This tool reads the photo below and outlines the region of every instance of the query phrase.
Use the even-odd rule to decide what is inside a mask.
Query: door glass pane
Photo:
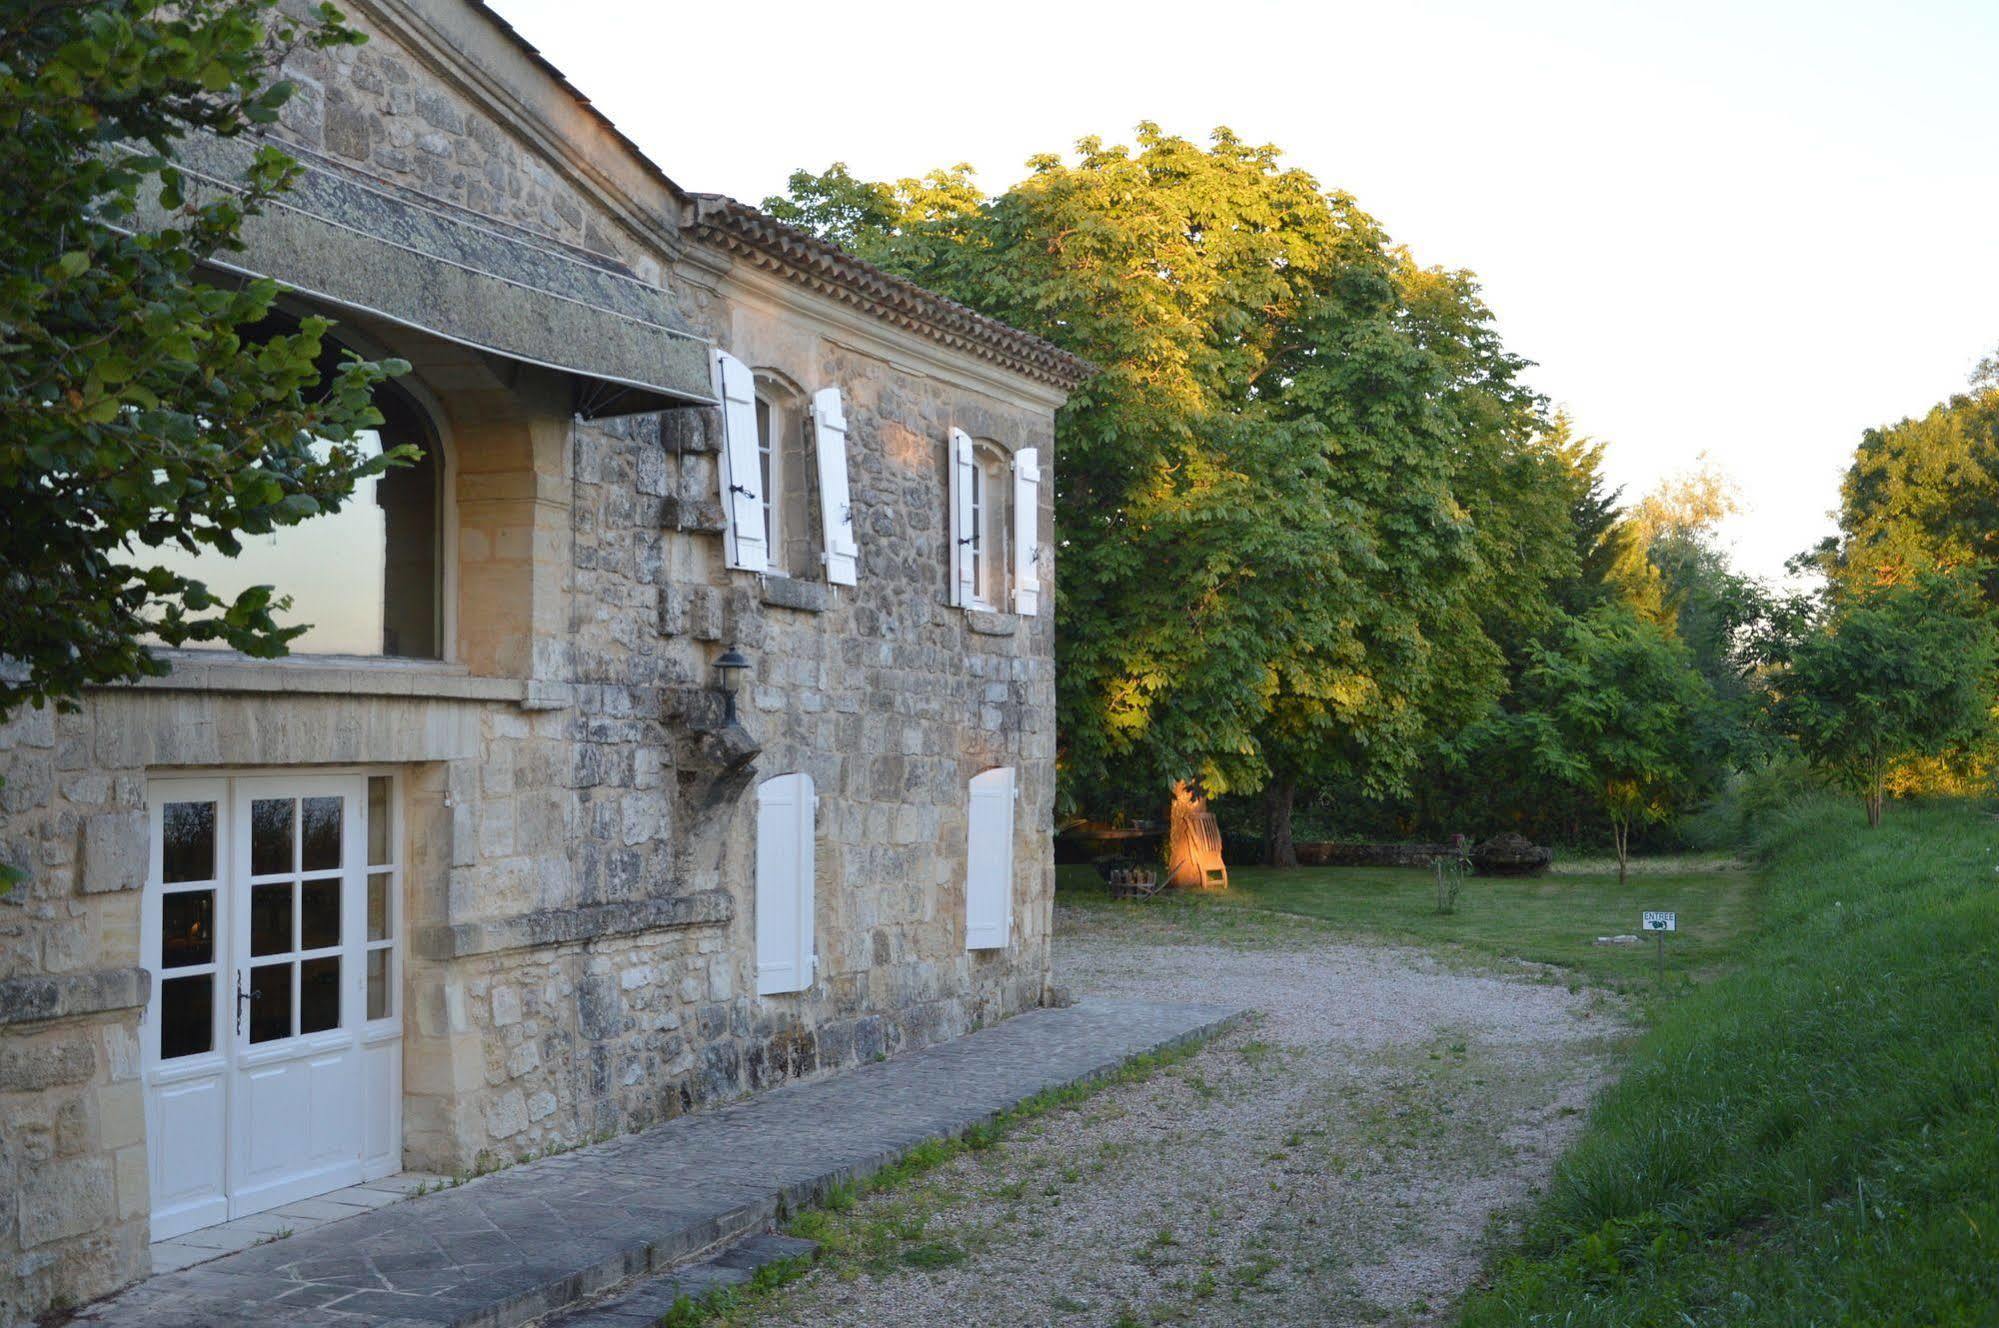
[[[250,1042],[255,1043],[286,1038],[292,1035],[292,963],[280,963],[254,967],[250,971],[249,994]]]
[[[300,1033],[306,1034],[340,1027],[340,958],[334,956],[304,961],[300,966]]]
[[[214,892],[210,890],[171,892],[162,896],[162,968],[175,968],[212,962],[214,955]]]
[[[314,797],[303,799],[301,806],[301,869],[305,871],[333,870],[341,866],[341,839],[342,799],[338,797]]]
[[[343,882],[338,879],[306,882],[301,885],[300,914],[300,949],[305,950],[333,947],[340,944],[340,896]]]
[[[290,952],[293,948],[292,909],[294,886],[289,882],[252,886],[250,933],[252,956],[258,956]]]
[[[368,783],[367,835],[368,843],[368,864],[373,865],[389,865],[393,860],[390,854],[391,812],[389,797],[391,780],[389,776],[372,776]]]
[[[211,880],[215,878],[216,803],[211,802],[172,802],[164,805],[162,812],[162,881],[168,883]]]
[[[391,901],[391,878],[389,873],[374,873],[368,878],[367,891],[367,941],[387,940],[392,934]]]
[[[252,801],[251,832],[252,875],[268,875],[293,871],[292,841],[294,799],[256,799]]]
[[[389,968],[390,950],[385,948],[371,951],[367,953],[366,974],[367,987],[366,1018],[371,1020],[389,1017],[392,1009],[389,986]]]
[[[161,1056],[163,1060],[209,1052],[213,1045],[213,974],[167,979],[161,985]]]

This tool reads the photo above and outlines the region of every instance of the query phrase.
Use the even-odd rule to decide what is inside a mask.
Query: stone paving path
[[[874,1170],[926,1139],[961,1133],[1040,1091],[1108,1073],[1135,1055],[1207,1036],[1237,1013],[1225,1006],[1092,999],[1064,1009],[1035,1010],[958,1040],[662,1124],[640,1133],[541,1160],[152,1279],[81,1312],[76,1322],[115,1328],[232,1328],[255,1325],[507,1328],[593,1295],[635,1275],[661,1271],[723,1240],[751,1231],[831,1185]]]
[[[439,1189],[449,1183],[449,1177],[417,1172],[403,1172],[382,1179],[345,1188],[273,1209],[153,1242],[150,1251],[154,1274],[173,1272],[251,1248],[280,1236],[288,1237],[409,1198],[416,1193]]]

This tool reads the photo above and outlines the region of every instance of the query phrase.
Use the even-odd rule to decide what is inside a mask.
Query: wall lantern
[[[724,723],[734,723],[737,719],[736,700],[741,681],[740,675],[750,667],[750,661],[732,645],[714,663],[718,685],[723,694],[725,707],[724,714]]]

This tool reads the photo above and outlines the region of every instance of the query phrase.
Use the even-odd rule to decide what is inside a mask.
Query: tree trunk
[[[1865,808],[1869,828],[1878,828],[1881,824],[1884,796],[1881,787],[1877,784],[1869,789],[1865,796]]]
[[[1628,823],[1620,820],[1613,820],[1614,845],[1618,864],[1618,879],[1620,887],[1627,883],[1628,869]]]
[[[1271,779],[1264,792],[1264,826],[1262,850],[1262,861],[1264,866],[1288,868],[1297,866],[1292,823],[1297,783],[1295,778],[1281,777]]]

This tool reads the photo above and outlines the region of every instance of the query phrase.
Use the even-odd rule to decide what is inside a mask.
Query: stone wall
[[[648,281],[660,281],[664,260],[623,230],[568,172],[526,142],[517,126],[509,125],[446,79],[449,70],[398,40],[388,21],[397,16],[395,6],[363,3],[343,6],[350,24],[371,38],[365,45],[292,52],[284,68],[299,90],[281,111],[280,132],[290,143],[367,176],[575,247],[627,263]]]
[[[1042,545],[1053,548],[1053,390],[901,331],[874,328],[833,296],[785,286],[696,244],[658,244],[560,163],[375,23],[376,40],[358,51],[294,57],[307,89],[284,126],[303,146],[381,179],[620,260],[664,282],[695,325],[753,365],[809,391],[843,389],[860,584],[758,577],[723,568],[712,408],[594,423],[571,418],[567,379],[377,323],[355,327],[415,366],[409,382],[445,441],[451,661],[244,660],[186,652],[166,680],[90,693],[77,714],[27,711],[0,729],[0,858],[29,872],[0,908],[0,1325],[105,1293],[147,1271],[147,1168],[141,1050],[148,981],[139,947],[149,776],[312,766],[396,771],[405,815],[403,1136],[408,1165],[462,1172],[629,1129],[711,1102],[953,1036],[1041,1002],[1047,980],[1054,758],[1053,618],[965,612],[948,605],[945,444],[950,428],[1042,452]],[[800,994],[754,995],[754,783],[799,770],[817,785],[816,983]],[[1018,769],[1014,932],[1006,950],[967,952],[964,932],[967,781],[998,764]],[[711,661],[729,643],[754,660],[738,727],[722,724]]]
[[[1048,449],[1049,417],[932,383],[914,385],[881,360],[840,351],[798,377],[838,382],[847,398],[852,498],[865,517],[858,587],[759,578],[725,570],[713,522],[675,531],[673,523],[713,502],[717,429],[708,411],[574,428],[568,710],[495,722],[514,742],[560,731],[567,756],[566,868],[488,882],[496,856],[521,847],[523,800],[495,789],[490,756],[477,791],[479,848],[479,890],[452,889],[448,921],[458,927],[533,910],[544,935],[584,910],[621,929],[616,937],[544,946],[533,931],[510,932],[504,949],[452,957],[420,977],[419,1034],[458,1049],[405,1058],[456,1069],[448,1082],[412,1073],[406,1139],[429,1166],[481,1166],[659,1119],[699,1104],[957,1034],[1040,1002],[1046,975],[1054,753],[1052,620],[969,614],[946,605],[943,443],[951,423]],[[753,781],[798,770],[811,774],[819,794],[815,928],[821,963],[811,991],[764,999],[753,995]],[[963,933],[967,783],[994,765],[1016,766],[1021,787],[1015,943],[1007,952],[966,952]],[[742,697],[743,725],[758,746],[753,775],[716,804],[695,738],[717,724],[708,663],[723,644],[737,644],[755,663]],[[687,926],[653,930],[627,916],[669,896],[689,901]]]

